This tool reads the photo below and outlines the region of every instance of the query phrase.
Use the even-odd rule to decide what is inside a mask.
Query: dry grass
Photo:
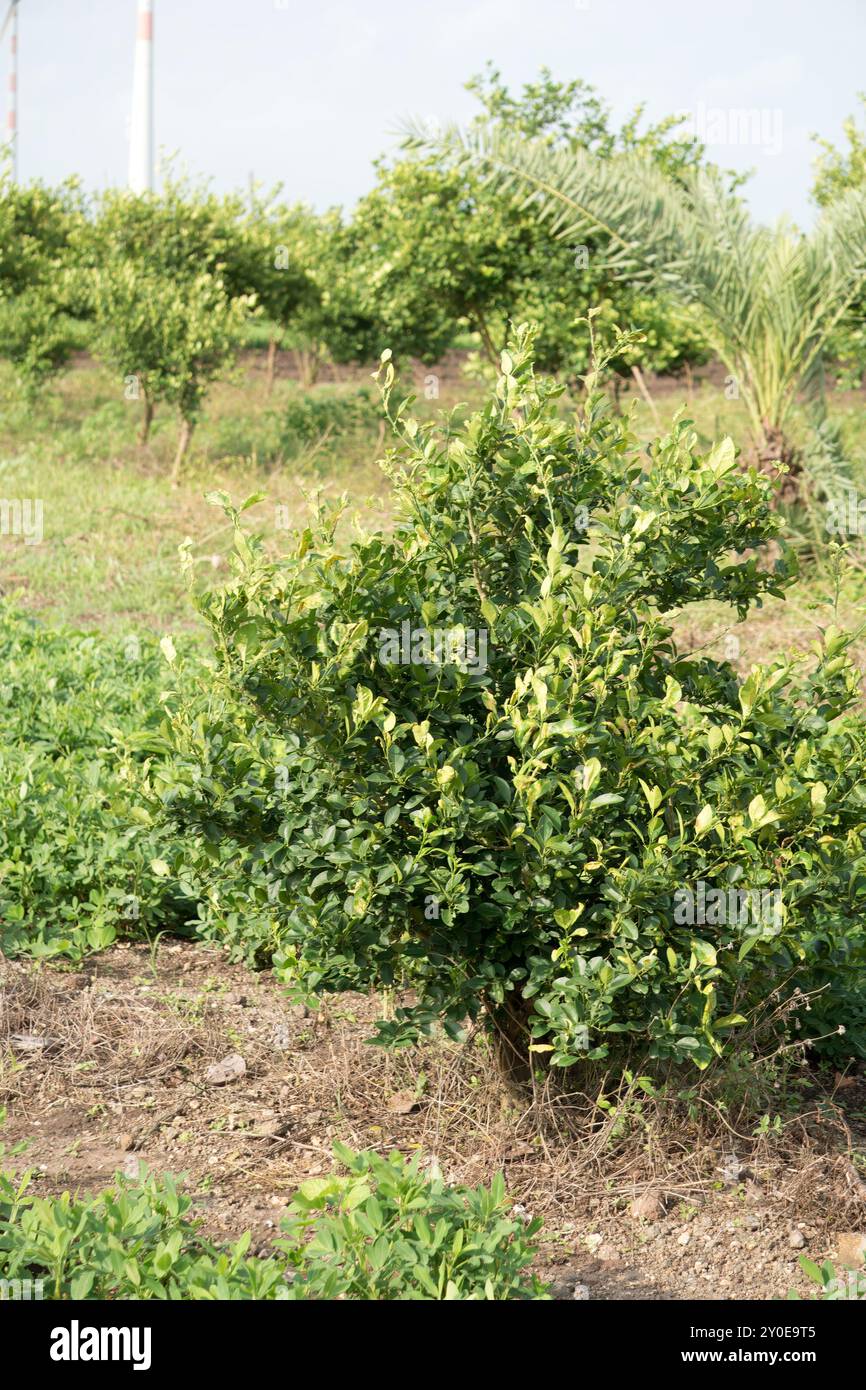
[[[546,1222],[541,1267],[552,1279],[589,1281],[596,1297],[769,1297],[803,1281],[786,1235],[796,1222],[806,1227],[810,1256],[831,1255],[835,1231],[862,1228],[866,1210],[861,1173],[866,1149],[866,1077],[820,1079],[800,1058],[707,1080],[674,1076],[655,1096],[592,1072],[570,1093],[539,1084],[533,1095],[518,1095],[503,1085],[488,1039],[478,1030],[464,1046],[442,1040],[389,1055],[367,1044],[376,1002],[356,995],[331,998],[315,1016],[289,1004],[267,971],[254,976],[201,945],[162,942],[153,959],[145,947],[121,945],[90,961],[82,974],[29,964],[3,963],[0,999],[0,1102],[10,1110],[4,1140],[31,1140],[24,1158],[42,1191],[101,1187],[119,1169],[133,1172],[141,1160],[157,1170],[187,1173],[209,1232],[224,1237],[252,1228],[255,1248],[266,1248],[284,1205],[301,1181],[329,1169],[334,1139],[358,1148],[421,1150],[451,1181],[478,1183],[503,1170],[512,1197]],[[230,1085],[209,1085],[206,1068],[231,1051],[244,1056],[246,1075]],[[660,1219],[648,1224],[629,1215],[629,1203],[646,1192],[659,1195]],[[774,1101],[780,1124],[757,1133],[759,1112]],[[706,1247],[707,1270],[697,1274],[682,1258]],[[45,1039],[45,1046],[22,1050],[21,1036]],[[677,1244],[682,1230],[691,1233],[689,1247]],[[723,1171],[736,1154],[737,1176]]]

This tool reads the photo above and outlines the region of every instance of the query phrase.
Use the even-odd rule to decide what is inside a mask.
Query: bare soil
[[[866,1229],[866,1077],[862,1068],[818,1082],[804,1066],[801,1111],[775,1134],[740,1133],[733,1112],[709,1112],[708,1124],[666,1123],[652,1107],[623,1131],[590,1123],[568,1134],[538,1100],[519,1101],[501,1086],[482,1034],[463,1046],[442,1041],[390,1055],[367,1045],[376,1004],[360,996],[337,996],[316,1014],[289,1002],[270,972],[252,973],[204,944],[161,940],[158,949],[123,943],[90,960],[82,972],[0,959],[0,1103],[9,1107],[3,1142],[31,1141],[14,1165],[33,1169],[37,1192],[98,1191],[118,1172],[136,1175],[139,1164],[185,1176],[207,1232],[220,1241],[253,1231],[252,1251],[266,1252],[292,1193],[305,1178],[328,1171],[334,1139],[358,1148],[423,1150],[451,1181],[481,1183],[501,1169],[515,1203],[546,1222],[538,1267],[561,1298],[628,1299],[768,1299],[811,1290],[798,1262],[802,1253],[819,1262],[834,1255],[838,1233]],[[244,1058],[245,1074],[223,1085],[207,1080],[207,1068],[231,1053]],[[643,1195],[649,1218],[633,1215],[630,1204]]]

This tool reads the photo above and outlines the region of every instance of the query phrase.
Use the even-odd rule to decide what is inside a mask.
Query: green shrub
[[[298,1192],[283,1225],[290,1238],[280,1243],[294,1271],[290,1297],[378,1300],[473,1300],[534,1299],[547,1297],[542,1283],[524,1272],[534,1253],[532,1237],[542,1226],[537,1218],[526,1225],[512,1216],[500,1174],[489,1188],[448,1188],[441,1178],[423,1173],[419,1154],[407,1161],[397,1152],[385,1159],[371,1152],[355,1153],[338,1144],[334,1155],[348,1168],[348,1175],[307,1180]]]
[[[70,180],[55,190],[36,183],[16,184],[5,171],[0,173],[0,357],[11,362],[26,398],[31,399],[48,378],[66,362],[79,341],[81,330],[69,316],[75,311],[73,240],[84,223],[84,203],[76,180]]]
[[[381,419],[381,412],[366,388],[351,394],[331,394],[320,390],[293,394],[281,409],[270,409],[252,416],[234,416],[221,419],[212,426],[214,446],[210,452],[214,458],[255,456],[260,463],[271,465],[300,458],[306,450],[325,448],[332,453],[334,445],[374,428]]]
[[[287,448],[297,449],[314,443],[324,435],[340,437],[364,428],[375,426],[382,418],[380,408],[368,389],[363,388],[351,394],[302,393],[292,397],[280,412],[282,431]]]
[[[76,345],[76,327],[72,319],[58,311],[49,294],[41,287],[27,290],[13,299],[0,299],[0,355],[13,364],[26,399],[31,402],[45,381],[67,362]]]
[[[454,436],[390,406],[394,374],[385,354],[383,393],[400,446],[391,461],[399,510],[394,533],[338,543],[335,516],[321,513],[285,557],[271,558],[224,495],[217,499],[235,524],[235,579],[200,602],[216,638],[219,670],[197,702],[173,701],[175,758],[152,771],[151,790],[197,844],[198,873],[233,840],[259,942],[279,940],[274,962],[283,977],[313,990],[412,988],[416,999],[378,1027],[381,1042],[406,1043],[439,1021],[455,1036],[480,1012],[526,1061],[528,1046],[558,1067],[632,1045],[654,1056],[706,1065],[778,998],[793,996],[788,1020],[811,1032],[800,988],[819,964],[824,987],[862,991],[866,732],[852,712],[859,679],[845,652],[849,639],[829,623],[808,657],[780,658],[740,679],[732,665],[675,649],[670,614],[696,599],[723,599],[743,616],[767,594],[781,595],[794,579],[792,565],[760,554],[779,529],[766,480],[739,468],[730,439],[702,454],[689,421],[681,419],[644,457],[625,422],[612,418],[594,372],[576,426],[557,416],[558,387],[533,375],[531,332],[522,329],[504,358],[495,397]],[[207,893],[212,922],[242,913],[243,896],[213,875]],[[846,1040],[851,1051],[866,1048],[862,1031]]]

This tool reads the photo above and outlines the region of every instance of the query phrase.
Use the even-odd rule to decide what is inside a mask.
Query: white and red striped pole
[[[17,181],[18,147],[18,121],[17,116],[18,94],[18,0],[11,0],[10,8],[4,26],[10,25],[10,61],[8,85],[7,130],[7,148],[12,181]]]
[[[129,160],[129,186],[132,191],[140,193],[152,190],[154,185],[153,114],[153,0],[138,0],[137,24]]]

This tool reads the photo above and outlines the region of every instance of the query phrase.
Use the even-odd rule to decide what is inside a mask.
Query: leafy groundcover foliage
[[[854,1270],[840,1268],[838,1271],[831,1261],[826,1261],[819,1266],[805,1256],[801,1256],[799,1262],[804,1271],[817,1288],[813,1295],[815,1299],[834,1301],[866,1299],[866,1275]],[[801,1296],[791,1289],[788,1296],[791,1300],[799,1300]]]
[[[223,859],[232,840],[245,874],[211,876],[202,929],[271,955],[283,976],[313,991],[398,987],[413,992],[378,1030],[381,1042],[406,1043],[439,1021],[455,1037],[479,1013],[525,1057],[529,1045],[558,1068],[633,1044],[657,1058],[709,1063],[775,999],[793,996],[787,1020],[810,1036],[846,1024],[845,1049],[865,1050],[862,1009],[866,733],[853,711],[859,677],[846,655],[848,636],[828,625],[804,656],[779,658],[741,679],[730,664],[675,648],[672,612],[699,599],[723,599],[740,615],[793,583],[792,565],[762,549],[779,531],[765,480],[740,468],[730,439],[703,453],[687,419],[644,452],[599,389],[600,355],[576,421],[562,418],[559,386],[533,374],[533,331],[521,327],[502,359],[502,374],[490,403],[461,428],[420,424],[392,397],[395,373],[385,353],[379,379],[398,446],[388,455],[400,512],[394,532],[341,542],[335,515],[319,514],[286,556],[270,557],[223,494],[216,498],[236,525],[233,582],[200,602],[218,644],[214,680],[198,700],[172,699],[174,757],[150,768],[150,793],[196,838],[199,860]],[[822,986],[820,1028],[795,990]]]
[[[154,826],[146,809],[135,802],[135,761],[153,748],[161,717],[160,692],[169,670],[154,638],[131,635],[112,638],[44,626],[5,604],[0,607],[0,702],[4,733],[0,750],[0,949],[8,955],[63,956],[76,960],[107,946],[121,933],[141,934],[179,927],[195,913],[191,887],[170,879],[166,856],[176,858],[163,828]],[[135,744],[135,752],[121,758],[116,740],[121,735]]]
[[[291,1297],[316,1298],[459,1300],[546,1298],[545,1286],[525,1271],[534,1253],[532,1238],[543,1224],[537,1218],[526,1224],[511,1214],[501,1175],[497,1175],[489,1188],[448,1187],[437,1172],[422,1171],[420,1154],[407,1161],[398,1152],[385,1157],[369,1152],[356,1153],[338,1144],[334,1154],[348,1170],[347,1175],[307,1180],[297,1194],[284,1224],[289,1238],[280,1244],[293,1270]]]
[[[217,1299],[490,1300],[547,1298],[544,1285],[525,1270],[536,1251],[532,1239],[541,1222],[526,1224],[510,1215],[501,1176],[488,1188],[448,1187],[439,1176],[421,1171],[419,1155],[407,1162],[401,1155],[356,1154],[340,1145],[334,1154],[349,1171],[303,1184],[282,1223],[287,1234],[270,1257],[248,1257],[249,1232],[231,1247],[217,1247],[201,1235],[191,1199],[169,1175],[159,1178],[142,1173],[137,1182],[118,1177],[114,1186],[95,1196],[38,1197],[30,1192],[30,1174],[17,1178],[0,1169],[0,1277],[14,1293],[16,1281],[41,1280],[43,1296],[55,1299]]]

